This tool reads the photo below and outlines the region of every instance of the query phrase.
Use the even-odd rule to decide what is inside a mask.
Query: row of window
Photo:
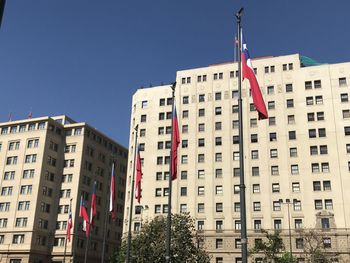
[[[40,122],[38,123],[33,123],[20,125],[16,125],[8,127],[2,127],[1,132],[2,135],[10,133],[14,133],[21,132],[30,131],[37,130],[35,129],[41,130],[45,129],[46,125],[46,123],[44,122]]]
[[[275,72],[275,66],[273,65],[269,66],[265,66],[264,69],[264,73],[266,74]],[[213,80],[220,80],[224,78],[224,74],[223,72],[219,72],[217,73],[213,73]],[[289,70],[293,70],[293,63],[289,63],[287,64],[283,64],[282,66],[282,70],[285,71]],[[207,80],[207,75],[201,75],[197,76],[197,82],[206,82]],[[185,77],[181,78],[181,84],[190,84],[191,82],[191,77]],[[230,78],[238,77],[238,70],[234,71],[231,71],[229,72]],[[255,74],[257,74],[258,73],[257,68],[253,68]]]

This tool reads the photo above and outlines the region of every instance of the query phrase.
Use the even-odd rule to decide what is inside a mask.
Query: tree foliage
[[[172,226],[171,233],[172,237],[171,244],[171,262],[178,262],[180,263],[193,262],[210,263],[210,258],[202,247],[203,239],[197,232],[195,228],[195,221],[187,214],[177,214],[172,216]],[[161,263],[165,262],[166,246],[166,218],[162,216],[158,216],[151,221],[144,224],[140,232],[132,237],[131,254],[130,258],[132,263]],[[125,261],[127,246],[124,239],[120,251],[112,258],[111,262],[120,263],[124,263]]]

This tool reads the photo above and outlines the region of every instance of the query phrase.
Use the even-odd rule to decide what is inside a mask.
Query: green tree
[[[255,246],[249,251],[251,255],[258,254],[260,258],[262,254],[264,262],[285,263],[295,263],[296,259],[289,253],[285,251],[285,246],[284,246],[282,238],[280,237],[280,233],[279,231],[275,231],[272,233],[267,232],[269,231],[263,230],[262,231],[265,235],[265,239],[255,243]]]
[[[198,233],[195,228],[195,221],[187,214],[176,214],[172,216],[172,227],[171,231],[172,235],[171,250],[171,262],[191,263],[195,262],[206,263],[210,263],[210,257],[205,251],[202,246],[203,242],[203,238]],[[165,262],[166,244],[166,218],[162,216],[158,216],[151,221],[144,224],[140,232],[133,236],[131,244],[131,263],[161,263]],[[122,244],[119,252],[115,254],[111,261],[115,263],[124,263],[127,249],[126,240],[124,240]]]

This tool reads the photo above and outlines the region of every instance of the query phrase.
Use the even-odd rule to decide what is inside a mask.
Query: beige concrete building
[[[269,112],[269,120],[259,121],[249,93],[248,81],[243,82],[244,148],[247,209],[247,225],[250,248],[262,238],[261,229],[271,230],[280,229],[285,240],[285,246],[289,251],[289,222],[291,231],[292,250],[301,262],[306,262],[302,240],[299,233],[301,229],[313,229],[319,233],[326,251],[338,253],[338,262],[350,262],[349,230],[350,226],[350,181],[350,106],[349,101],[350,63],[328,64],[305,66],[305,59],[297,54],[256,59],[252,62]],[[196,219],[198,229],[202,231],[205,238],[205,247],[213,255],[212,262],[240,262],[239,146],[238,133],[238,92],[237,63],[224,63],[201,68],[177,71],[176,103],[179,122],[181,142],[179,149],[179,176],[173,185],[173,213],[188,212]],[[137,90],[133,97],[131,117],[129,159],[133,158],[134,141],[133,128],[139,124],[139,142],[142,148],[143,172],[141,209],[135,209],[133,229],[138,230],[142,220],[166,214],[167,208],[169,158],[171,115],[171,89],[169,85]],[[130,191],[126,198],[125,221],[124,230],[127,231]],[[133,162],[129,162],[127,188],[130,189],[130,181]],[[262,262],[259,256],[249,258],[250,262]]]
[[[0,167],[1,171],[0,188],[0,262],[12,263],[25,262],[37,263],[54,262],[63,262],[63,257],[70,200],[72,199],[73,229],[71,242],[67,242],[67,253],[66,262],[83,262],[86,243],[85,234],[82,230],[82,220],[79,216],[80,195],[84,195],[90,210],[90,205],[93,182],[97,181],[97,214],[88,252],[89,262],[97,262],[101,255],[105,219],[107,220],[106,243],[106,259],[115,251],[120,244],[124,203],[125,180],[127,161],[127,150],[123,147],[94,128],[83,122],[78,123],[65,116],[55,116],[29,119],[0,123]],[[117,221],[112,221],[106,214],[107,197],[109,190],[112,160],[116,162],[116,207]]]

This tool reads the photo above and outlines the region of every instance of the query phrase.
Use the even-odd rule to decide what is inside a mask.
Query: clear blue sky
[[[0,121],[7,121],[10,111],[15,119],[23,119],[31,110],[34,117],[49,115],[67,114],[78,121],[85,121],[96,127],[125,146],[128,145],[131,97],[135,90],[141,86],[157,85],[174,81],[177,70],[208,65],[214,63],[225,62],[233,59],[233,41],[235,30],[235,20],[233,14],[242,6],[246,7],[243,22],[246,38],[252,57],[298,53],[314,58],[320,62],[331,63],[350,61],[350,20],[349,15],[350,1],[282,0],[271,1],[249,0],[133,0],[126,1],[108,0],[8,0],[0,33]]]

